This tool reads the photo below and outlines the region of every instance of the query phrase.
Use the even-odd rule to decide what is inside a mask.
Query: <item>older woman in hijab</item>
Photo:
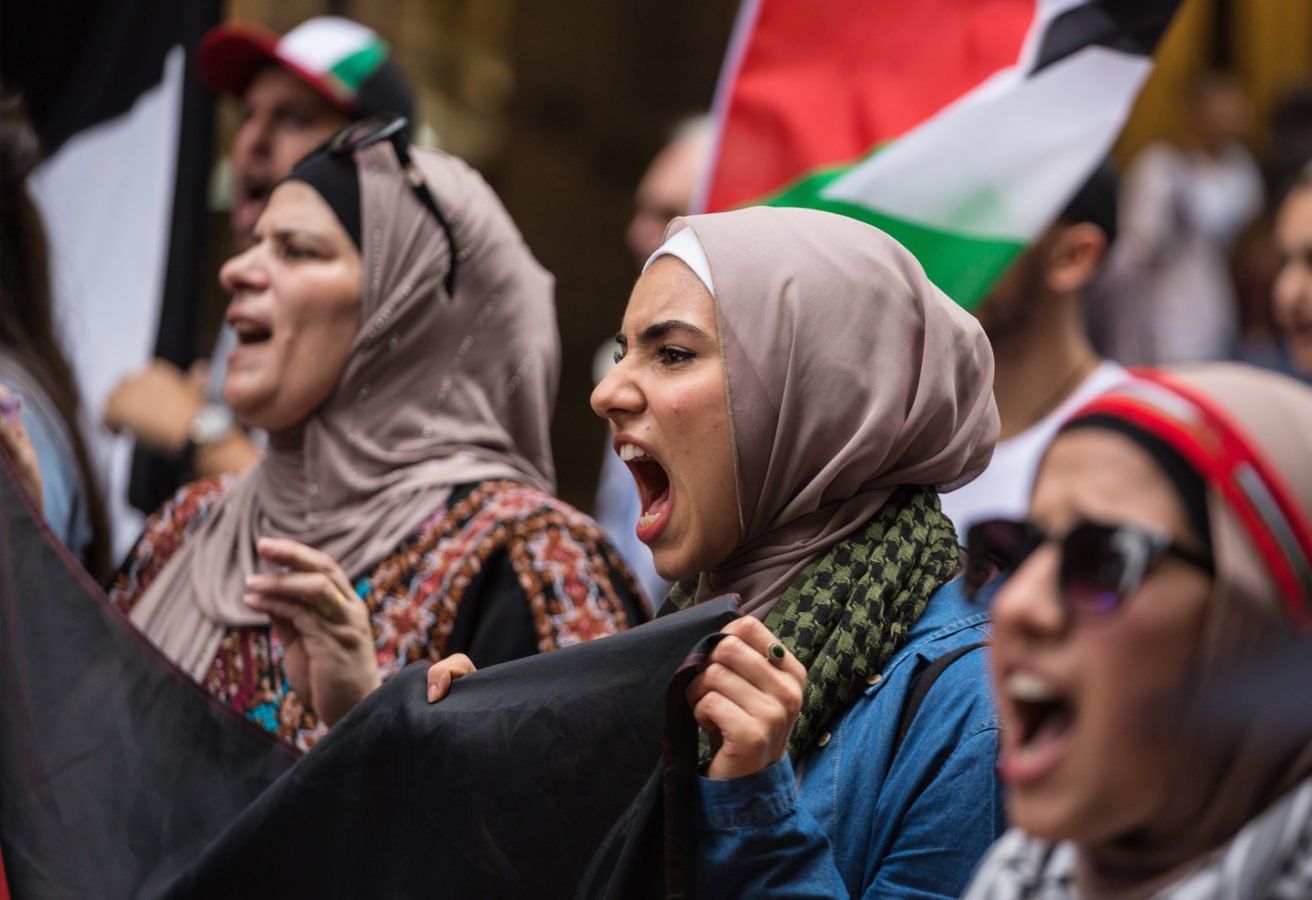
[[[810,210],[758,208],[675,220],[632,292],[618,339],[617,365],[593,393],[593,408],[612,424],[615,450],[631,469],[643,502],[636,535],[651,547],[660,575],[677,582],[665,608],[680,608],[725,593],[739,594],[746,616],[730,625],[687,696],[708,739],[700,795],[696,894],[703,896],[956,896],[1002,825],[1001,800],[993,773],[997,729],[984,680],[985,613],[966,605],[957,581],[959,554],[953,524],[940,512],[937,491],[966,483],[986,466],[998,431],[989,345],[978,324],[932,285],[912,255],[877,229],[844,217]],[[458,660],[432,669],[429,682],[442,694]],[[926,691],[922,715],[912,694],[916,682]]]
[[[1312,897],[1312,746],[1254,702],[1222,729],[1197,717],[1199,708],[1216,714],[1217,687],[1312,622],[1312,390],[1286,377],[1231,363],[1146,375],[1087,404],[1064,426],[1046,453],[1032,492],[1029,522],[990,521],[971,527],[971,558],[992,558],[1009,577],[994,598],[993,680],[1005,732],[1000,764],[1013,829],[994,848],[967,895],[972,898]]]
[[[227,316],[240,341],[230,357],[223,399],[249,424],[269,431],[269,447],[261,463],[236,478],[194,482],[153,516],[114,584],[111,597],[161,650],[212,694],[286,740],[304,748],[378,684],[407,663],[461,651],[486,664],[611,634],[645,618],[640,596],[624,566],[590,519],[549,495],[554,486],[548,427],[560,363],[550,277],[535,261],[497,198],[479,176],[456,158],[406,147],[395,130],[369,122],[303,161],[273,193],[251,249],[226,263],[220,278],[233,297]]]

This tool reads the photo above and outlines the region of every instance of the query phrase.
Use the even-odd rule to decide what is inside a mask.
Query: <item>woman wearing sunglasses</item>
[[[747,615],[731,624],[687,695],[697,721],[710,737],[701,780],[695,896],[957,896],[1003,823],[994,769],[997,727],[986,688],[983,642],[987,616],[965,602],[958,580],[958,540],[934,490],[967,482],[986,466],[998,431],[990,349],[977,321],[933,287],[914,258],[885,234],[857,221],[813,210],[756,208],[675,220],[632,292],[617,341],[617,365],[593,392],[593,409],[610,422],[616,451],[632,472],[643,503],[636,535],[651,547],[659,574],[678,583],[665,602],[672,609],[736,592]],[[955,659],[928,689],[917,716],[913,687],[930,662]],[[430,669],[429,684],[440,697],[461,664],[453,659]]]
[[[1312,623],[1312,390],[1282,376],[1236,365],[1220,364],[1146,376],[1089,403],[1066,424],[1046,453],[1031,496],[1029,522],[982,522],[969,530],[972,561],[991,559],[1008,578],[994,596],[993,683],[1004,731],[998,770],[1005,781],[1011,831],[997,844],[967,894],[971,898],[1157,897],[1238,898],[1312,896],[1312,749],[1305,741],[1276,739],[1257,704],[1239,728],[1217,733],[1179,710],[1211,705],[1205,688]]]
[[[612,634],[647,617],[639,593],[619,559],[590,519],[549,495],[554,483],[547,427],[558,379],[559,352],[550,276],[535,261],[497,198],[478,175],[452,156],[405,148],[401,121],[358,124],[306,159],[274,190],[251,248],[225,265],[220,277],[233,298],[226,315],[239,340],[230,357],[223,400],[246,421],[270,433],[262,462],[235,478],[192,483],[152,518],[113,586],[112,598],[162,651],[218,698],[284,739],[304,748],[378,684],[407,663],[462,651],[484,664]]]

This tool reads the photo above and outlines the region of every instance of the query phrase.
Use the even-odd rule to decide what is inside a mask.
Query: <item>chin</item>
[[[659,576],[669,582],[679,582],[699,574],[697,570],[692,570],[688,565],[669,559],[666,554],[653,550],[653,566]]]
[[[1072,816],[1066,814],[1053,802],[1037,798],[1019,798],[1013,790],[1008,793],[1006,805],[1007,819],[1010,824],[1019,828],[1031,836],[1049,841],[1079,840],[1081,836]]]

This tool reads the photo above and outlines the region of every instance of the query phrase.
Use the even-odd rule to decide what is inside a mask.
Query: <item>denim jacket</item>
[[[959,897],[984,853],[1005,828],[1002,795],[995,774],[998,726],[990,695],[984,648],[967,653],[947,667],[933,684],[895,756],[892,751],[900,714],[917,669],[948,652],[988,638],[986,608],[965,602],[959,579],[938,590],[909,634],[908,641],[863,694],[802,759],[797,774],[787,757],[755,775],[729,780],[700,779],[695,885],[697,897],[894,898]]]

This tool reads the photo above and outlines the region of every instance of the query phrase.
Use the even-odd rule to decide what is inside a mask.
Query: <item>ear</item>
[[[1092,223],[1081,222],[1064,226],[1058,225],[1047,255],[1046,287],[1052,294],[1063,295],[1081,292],[1090,282],[1099,268],[1107,249],[1107,238],[1102,229]]]

